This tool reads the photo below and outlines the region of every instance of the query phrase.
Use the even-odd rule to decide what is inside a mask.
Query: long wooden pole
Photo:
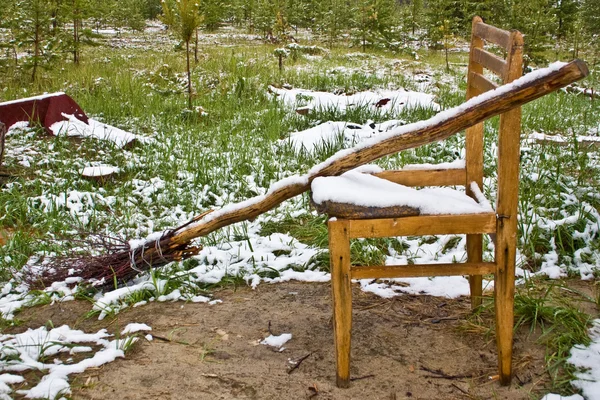
[[[81,277],[97,282],[112,282],[110,277],[115,276],[125,281],[141,271],[196,254],[200,250],[190,245],[192,240],[234,223],[252,219],[285,201],[310,189],[311,182],[319,176],[335,176],[362,165],[394,153],[444,139],[482,121],[520,106],[587,76],[589,70],[584,62],[576,60],[568,64],[556,65],[537,71],[511,83],[471,99],[460,106],[442,112],[428,120],[406,125],[380,135],[353,148],[340,151],[322,163],[314,167],[305,175],[286,178],[273,184],[266,194],[199,215],[185,224],[167,231],[157,240],[148,240],[141,245],[105,255],[59,260],[40,281],[47,286],[51,282],[63,280],[75,269]],[[37,275],[30,280],[39,283],[41,277]]]
[[[289,199],[309,190],[311,182],[316,178],[322,176],[335,176],[362,165],[395,153],[445,139],[469,127],[541,97],[587,76],[589,72],[586,64],[580,60],[575,60],[567,64],[546,68],[527,75],[522,78],[483,95],[476,97],[457,107],[440,113],[428,120],[403,126],[351,149],[343,150],[313,168],[305,176],[284,179],[272,186],[266,195],[258,196],[237,204],[230,205],[207,215],[181,229],[174,229],[174,235],[168,238],[165,244],[170,246],[184,244],[197,237],[204,236],[220,228],[239,222],[252,219]]]

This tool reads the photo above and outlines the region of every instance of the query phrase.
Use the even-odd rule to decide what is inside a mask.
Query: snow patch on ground
[[[82,175],[86,177],[101,177],[117,173],[121,170],[117,167],[105,164],[99,164],[97,165],[90,165],[85,167],[81,172]]]
[[[71,393],[68,377],[72,374],[82,373],[89,368],[95,368],[120,358],[124,357],[124,350],[127,340],[109,340],[110,336],[105,328],[92,335],[79,330],[74,330],[66,325],[48,330],[44,327],[29,329],[21,334],[0,336],[0,394],[7,398],[12,391],[9,385],[21,383],[25,380],[19,375],[11,374],[11,372],[21,373],[31,370],[40,371],[45,374],[36,385],[28,389],[19,390],[15,392],[27,398],[45,398],[52,399]],[[75,362],[72,356],[81,353],[94,353],[91,357]]]
[[[82,137],[84,138],[89,137],[101,140],[112,141],[117,147],[123,147],[135,141],[147,142],[149,139],[100,122],[91,118],[88,120],[88,124],[76,118],[75,116],[62,114],[68,120],[57,122],[51,125],[50,130],[57,136]]]
[[[305,130],[291,133],[289,139],[281,141],[284,142],[289,142],[296,152],[303,151],[312,152],[318,149],[334,143],[341,138],[346,146],[352,146],[353,144],[374,136],[380,132],[384,132],[396,126],[404,124],[402,120],[392,120],[380,124],[370,123],[363,125],[347,122],[337,122],[329,121]]]
[[[146,324],[140,323],[130,323],[121,331],[121,335],[124,335],[141,331],[151,331],[152,329],[151,327]]]
[[[580,389],[587,400],[600,400],[600,318],[594,321],[593,326],[590,330],[590,336],[593,342],[588,346],[575,346],[571,351],[571,355],[568,362],[581,370],[574,375],[578,378],[570,383]]]
[[[344,111],[349,108],[359,108],[363,107],[381,110],[383,112],[399,113],[403,108],[415,108],[419,107],[428,108],[435,110],[440,110],[440,106],[434,102],[434,96],[429,94],[419,92],[400,90],[393,91],[385,90],[360,92],[350,95],[337,95],[332,93],[307,90],[303,89],[282,89],[270,86],[268,90],[287,106],[292,108],[305,107],[311,110],[334,110]]]
[[[273,347],[280,348],[286,343],[293,338],[291,333],[284,333],[282,334],[277,336],[273,335],[272,334],[260,342],[261,344],[266,345]]]

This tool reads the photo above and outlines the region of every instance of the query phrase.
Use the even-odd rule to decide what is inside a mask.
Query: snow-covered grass
[[[80,67],[67,64],[46,73],[35,86],[3,76],[0,101],[61,90],[70,94],[92,118],[154,140],[126,149],[93,139],[48,138],[38,129],[14,129],[8,134],[5,165],[9,178],[3,178],[0,194],[0,230],[11,229],[11,240],[0,248],[2,326],[18,324],[18,307],[73,298],[89,299],[90,315],[100,319],[152,301],[185,301],[215,303],[209,290],[216,285],[275,283],[287,280],[328,281],[328,264],[326,218],[313,212],[307,194],[291,200],[251,222],[234,225],[198,240],[204,247],[197,257],[140,275],[132,282],[117,282],[118,288],[98,293],[73,281],[33,293],[18,283],[18,270],[38,267],[51,257],[88,251],[86,238],[92,233],[132,240],[183,223],[200,212],[265,193],[274,181],[306,171],[340,149],[386,130],[370,127],[393,119],[395,125],[423,120],[443,109],[460,104],[464,98],[465,53],[452,53],[453,71],[445,74],[439,55],[421,52],[419,61],[382,52],[362,53],[339,49],[285,59],[283,72],[279,72],[272,46],[228,32],[201,39],[200,62],[193,67],[196,110],[186,110],[183,54],[173,50],[174,43],[164,35],[108,35],[102,47],[85,49]],[[536,283],[547,277],[598,278],[600,263],[600,156],[596,147],[588,147],[576,140],[578,136],[600,137],[600,102],[561,91],[538,100],[523,109],[523,137],[533,133],[570,137],[565,146],[523,142],[518,249],[519,274]],[[353,261],[372,264],[463,261],[465,257],[465,237],[446,235],[437,237],[355,240],[351,247]],[[364,92],[417,91],[437,106],[381,109],[374,107],[313,107],[307,115],[300,115],[268,91],[269,85],[280,89],[298,89],[305,93],[326,92],[339,97]],[[468,282],[464,277],[360,282],[362,289],[389,297],[411,292],[453,297],[468,294]],[[380,168],[397,168],[408,164],[452,162],[464,156],[464,136],[459,136],[379,160]],[[486,196],[494,200],[496,118],[486,125]],[[577,334],[560,343],[549,341],[549,353],[560,351],[559,369],[565,367],[569,348],[575,344],[590,345],[586,330],[591,319],[577,324]],[[80,173],[89,166],[111,165],[120,171],[111,181],[86,180]],[[302,150],[301,132],[331,132],[328,125],[336,125],[341,133],[321,142],[316,138]],[[526,289],[518,303],[540,311],[540,297]],[[486,242],[485,259],[492,259],[493,248]],[[598,85],[597,70],[586,82]],[[565,304],[552,304],[553,311],[568,309]],[[561,321],[543,320],[551,329]],[[573,390],[561,380],[563,392]],[[0,382],[10,384],[16,379],[8,377]],[[360,134],[348,132],[358,125]],[[522,322],[534,325],[536,319]]]

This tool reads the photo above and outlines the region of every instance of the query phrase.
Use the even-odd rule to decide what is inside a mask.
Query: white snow
[[[205,246],[196,258],[200,265],[184,272],[189,285],[220,282],[225,276],[242,276],[253,288],[262,282],[273,283],[294,280],[323,283],[331,279],[327,272],[312,269],[311,259],[322,250],[307,246],[288,234],[263,235],[260,231],[262,224],[267,220],[279,221],[285,213],[299,219],[308,212],[305,200],[298,198],[283,203],[278,210],[259,217],[254,221],[235,225],[208,242],[217,244]],[[124,200],[134,210],[141,203],[144,209],[131,217],[132,224],[141,225],[133,234],[143,237],[157,229],[176,225],[190,218],[189,206],[171,205],[160,209],[160,217],[151,206],[158,200],[168,198],[167,191],[173,191],[172,198],[182,197],[188,190],[195,196],[194,205],[198,210],[210,203],[222,208],[206,216],[200,223],[207,222],[229,211],[255,205],[265,199],[265,194],[297,185],[306,185],[311,178],[334,159],[356,150],[343,151],[304,175],[294,175],[270,185],[261,168],[262,159],[251,159],[255,170],[242,177],[240,185],[259,195],[237,204],[240,182],[229,182],[227,187],[207,187],[199,189],[193,187],[195,171],[178,171],[181,187],[175,188],[158,176],[130,180],[133,195]],[[347,144],[359,143],[356,149],[364,148],[364,142],[383,141],[400,135],[417,126],[428,126],[440,120],[438,116],[431,120],[401,128],[402,121],[387,121],[372,128],[371,124],[359,125],[346,122],[327,122],[305,131],[292,133],[288,141],[297,150],[313,151],[321,145],[340,138]],[[59,190],[43,189],[38,197],[30,198],[28,206],[42,212],[66,211],[74,218],[85,223],[101,208],[110,209],[117,199],[100,190],[85,192],[67,186],[58,178],[48,182],[55,183]],[[94,309],[100,311],[100,318],[128,306],[128,296],[143,290],[151,291],[154,297],[133,304],[138,307],[153,301],[172,301],[177,300],[215,304],[221,302],[201,295],[187,293],[183,288],[167,291],[167,280],[150,281],[147,275],[142,275],[125,288],[104,292],[95,299]],[[463,277],[433,277],[359,281],[362,289],[386,298],[408,293],[453,297],[469,294],[468,280]],[[399,238],[408,249],[399,253],[390,246],[384,264],[445,263],[465,261],[465,240],[462,236],[457,245],[448,250],[440,248],[457,236],[441,234],[434,243],[422,243],[413,238]],[[53,359],[62,353],[69,354],[107,350],[93,364],[117,357],[120,345],[105,338],[102,343],[84,341],[61,346],[49,346],[42,361],[24,352],[24,362],[10,366],[13,372],[36,368],[45,363],[56,365]],[[590,221],[597,217],[597,209],[572,197],[564,197],[564,203],[581,204],[580,213],[565,213],[559,218],[536,217],[530,221],[522,221],[524,229],[540,228],[548,231],[562,225],[571,226],[590,214]],[[0,294],[0,311],[5,319],[12,319],[15,311],[35,298],[7,283]],[[543,263],[540,273],[558,277],[566,275],[568,268],[560,258],[556,244],[552,241],[549,251],[539,256]],[[340,96],[333,100],[328,96],[308,93],[311,99],[296,96],[296,102],[309,107],[357,107],[348,96]],[[61,389],[68,393],[68,370],[52,369],[55,373],[52,377],[48,366],[48,377],[39,382],[37,393],[57,394]],[[589,375],[600,369],[594,359],[598,352],[594,344],[586,348],[575,348],[572,361],[583,366],[592,365]],[[579,251],[589,251],[581,248],[572,258],[583,278],[589,279],[598,267]],[[32,149],[25,145],[12,153],[21,157],[18,162],[34,167],[41,165]],[[464,168],[464,161],[458,160],[449,163],[406,165],[402,169],[435,169]],[[11,392],[11,385],[20,383],[18,375],[0,374],[0,397]],[[588,242],[597,235],[598,226],[589,223],[584,232],[575,231],[574,236]],[[128,164],[122,168],[146,162],[152,170],[154,164],[132,152],[126,154]],[[54,300],[73,298],[68,288],[56,284],[57,294],[51,291]],[[139,246],[160,236],[165,231],[159,231],[141,240],[131,242],[133,247]],[[227,176],[232,167],[217,165],[209,172]],[[364,165],[353,172],[372,173],[381,170],[378,166]],[[299,172],[295,170],[289,173],[285,163],[276,165],[282,177]],[[9,336],[0,336],[0,352],[9,351],[3,344]],[[75,174],[85,167],[83,162],[72,167]],[[117,232],[126,237],[132,237],[131,230]],[[477,199],[483,202],[481,191],[477,188]],[[588,375],[582,371],[582,386]],[[176,163],[178,154],[174,153],[171,161]],[[55,162],[49,154],[46,162]],[[425,161],[435,162],[435,157],[431,157]],[[79,366],[72,369],[78,371],[85,366]],[[451,109],[444,115],[453,116]],[[102,165],[94,161],[91,167]],[[374,106],[366,100],[365,106]],[[238,159],[230,157],[232,164]],[[381,111],[391,111],[384,106]],[[492,209],[489,204],[482,208]],[[147,341],[153,337],[146,334]],[[571,400],[582,398],[576,395]],[[231,239],[234,235],[242,239]]]
[[[87,166],[81,171],[81,175],[88,177],[100,177],[109,175],[120,172],[120,168],[106,164],[99,164],[97,165],[91,165]]]
[[[580,143],[587,144],[592,143],[596,144],[600,144],[600,136],[579,135],[569,136],[565,136],[558,134],[553,135],[542,133],[537,132],[533,132],[528,135],[528,141],[533,141],[550,142],[562,144],[566,143],[570,143],[574,140]]]
[[[272,334],[260,342],[260,344],[267,345],[273,347],[280,348],[286,343],[293,338],[291,333],[284,333],[282,334],[277,336],[273,335]]]
[[[330,177],[320,177],[313,180],[311,187],[313,201],[317,204],[328,202],[344,203],[367,207],[379,207],[406,206],[420,210],[421,214],[435,215],[440,214],[466,214],[491,212],[493,208],[487,203],[480,204],[462,192],[448,188],[426,188],[418,190],[413,188],[401,185],[370,175],[350,171],[340,176]]]
[[[451,162],[434,164],[429,163],[413,164],[409,164],[405,165],[400,169],[405,170],[440,170],[461,169],[465,169],[466,164],[464,159],[459,159]]]
[[[87,124],[72,115],[62,114],[68,120],[57,122],[51,125],[50,129],[56,136],[83,137],[89,137],[113,142],[117,147],[123,147],[136,140],[144,142],[146,139],[134,134],[89,118]]]
[[[593,326],[590,330],[590,335],[592,342],[588,347],[576,346],[571,350],[571,354],[568,362],[580,370],[574,375],[578,378],[570,383],[580,389],[587,400],[600,400],[600,318],[594,321]]]
[[[66,94],[63,92],[54,92],[56,93],[51,93],[25,98],[18,99],[10,101],[2,102],[0,103],[0,107],[3,106],[9,105],[16,104],[29,101],[37,101],[42,100],[48,98],[60,96]]]
[[[14,335],[0,335],[0,370],[20,372],[31,370],[37,370],[45,373],[40,382],[28,390],[20,390],[16,392],[27,398],[48,398],[53,399],[60,395],[70,394],[70,386],[68,382],[68,375],[84,372],[88,368],[98,367],[106,363],[111,362],[120,357],[124,357],[124,353],[117,342],[108,340],[109,334],[103,329],[94,334],[88,334],[78,330],[73,330],[66,325],[48,330],[44,327],[29,329],[25,332]],[[76,346],[80,343],[88,343],[101,348],[95,352],[91,358],[86,358],[76,363],[59,359],[59,353],[94,352],[91,346]],[[6,394],[12,391],[8,385],[23,382],[23,377],[3,373],[0,377],[0,394]]]
[[[151,331],[152,329],[151,327],[146,324],[140,323],[130,323],[121,331],[121,335],[124,335],[141,331]]]
[[[331,110],[335,109],[343,111],[349,108],[355,108],[366,107],[375,109],[379,109],[383,112],[389,112],[398,113],[404,108],[413,108],[420,107],[431,108],[435,110],[439,110],[441,106],[434,102],[434,96],[426,93],[401,90],[392,91],[388,90],[370,91],[361,92],[350,95],[337,95],[332,93],[315,91],[300,89],[281,89],[270,86],[269,91],[275,94],[279,100],[289,107],[304,107],[315,110]]]
[[[577,394],[576,394],[569,396],[563,396],[556,394],[551,393],[546,395],[540,400],[586,400],[581,396]]]
[[[329,121],[303,131],[291,133],[289,139],[287,139],[297,153],[303,150],[308,152],[312,152],[316,149],[324,146],[330,143],[335,143],[336,139],[341,139],[348,145],[352,145],[359,142],[376,135],[377,133],[386,131],[403,124],[403,121],[397,120],[392,120],[379,124],[370,124],[362,125],[346,122],[337,122]]]

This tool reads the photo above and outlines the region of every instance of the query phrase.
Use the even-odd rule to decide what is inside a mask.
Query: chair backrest
[[[523,38],[521,33],[517,31],[506,31],[484,23],[479,16],[473,18],[467,81],[467,100],[499,86],[484,76],[484,68],[498,76],[503,84],[509,83],[518,78],[522,75],[522,66]],[[521,110],[520,107],[500,115],[500,121],[498,149],[498,186],[497,211],[498,215],[512,215],[516,210],[518,199],[518,184],[520,140]],[[484,135],[483,122],[466,129],[466,184],[467,192],[472,196],[469,186],[470,182],[475,182],[483,189],[483,153]],[[503,59],[483,48],[487,43],[499,46],[506,55]]]

